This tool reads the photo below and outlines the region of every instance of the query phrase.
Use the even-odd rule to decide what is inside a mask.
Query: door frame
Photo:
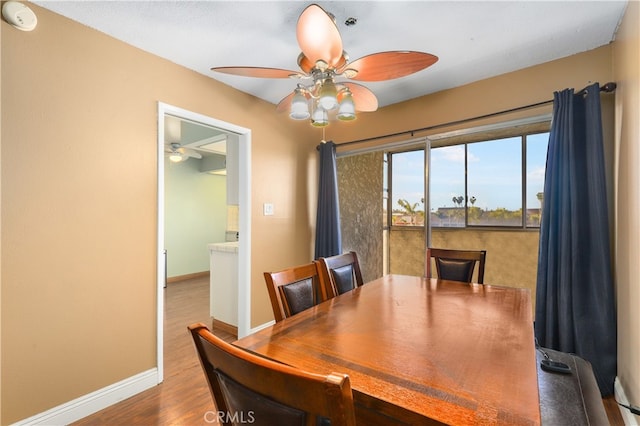
[[[157,325],[157,355],[158,383],[163,382],[164,360],[164,297],[165,275],[164,236],[164,222],[165,218],[164,203],[164,116],[168,114],[217,128],[226,132],[238,135],[239,143],[238,170],[239,214],[238,282],[238,339],[250,334],[251,290],[250,281],[251,271],[251,130],[201,114],[164,103],[158,101],[158,134],[157,159],[158,163],[157,188]]]

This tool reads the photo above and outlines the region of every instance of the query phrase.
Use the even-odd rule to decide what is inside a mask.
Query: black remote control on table
[[[537,338],[535,338],[535,343],[536,349],[545,357],[540,363],[541,369],[547,372],[552,372],[564,374],[571,374],[571,368],[565,363],[557,361],[552,360],[547,353],[538,343]]]
[[[542,370],[564,374],[571,374],[571,368],[566,364],[558,361],[554,361],[549,359],[545,359],[540,362]]]

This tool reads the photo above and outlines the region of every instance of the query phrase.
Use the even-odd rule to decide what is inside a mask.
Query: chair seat
[[[308,264],[292,267],[276,272],[265,272],[264,276],[270,298],[275,320],[277,322],[296,314],[313,306],[328,298],[321,282],[318,262],[313,262]]]
[[[476,264],[478,264],[478,272],[476,282],[482,284],[484,280],[484,275],[486,255],[486,250],[460,250],[433,248],[428,248],[425,261],[425,275],[428,279],[432,277],[431,259],[434,259],[437,274],[438,278],[443,279],[471,283],[473,280],[473,274]]]
[[[315,301],[317,300],[313,284],[313,280],[311,278],[280,286],[289,307],[290,312],[293,314],[298,313],[311,307],[318,303]]]
[[[435,261],[437,262],[438,276],[445,277],[449,280],[471,282],[475,264],[475,260],[457,260],[451,259],[439,258]]]
[[[320,270],[320,278],[326,294],[330,298],[352,290],[357,287],[363,285],[363,280],[357,254],[353,251],[339,255],[318,259]]]

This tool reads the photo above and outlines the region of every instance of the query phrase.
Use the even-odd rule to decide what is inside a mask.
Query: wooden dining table
[[[322,374],[336,372],[349,374],[353,392],[358,424],[366,425],[481,424],[540,425],[540,417],[536,361],[530,293],[527,289],[464,283],[411,276],[387,275],[236,341],[236,345],[271,359],[306,370]]]

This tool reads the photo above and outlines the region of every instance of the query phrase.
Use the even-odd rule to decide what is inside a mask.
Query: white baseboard
[[[20,421],[14,424],[14,426],[33,425],[67,425],[141,392],[150,388],[158,384],[158,373],[157,368],[153,368],[73,400],[31,417]]]
[[[275,324],[275,320],[273,320],[266,323],[264,323],[258,326],[251,329],[250,330],[249,334],[251,334],[255,333],[259,331]]]
[[[616,401],[617,401],[626,405],[630,405],[626,395],[625,391],[617,376],[614,382],[614,394]],[[627,409],[621,406],[618,406],[620,410],[623,420],[626,426],[637,426],[640,424],[639,421],[638,416],[636,416]]]

